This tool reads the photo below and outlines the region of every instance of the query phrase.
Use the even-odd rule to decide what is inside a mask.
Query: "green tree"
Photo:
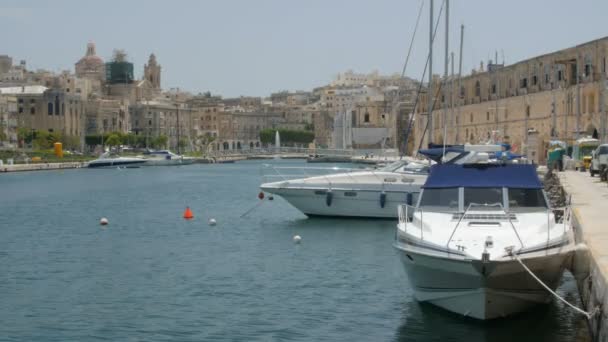
[[[155,148],[165,148],[167,144],[168,140],[168,137],[164,135],[159,135],[159,136],[155,138],[152,142],[152,146]]]
[[[121,145],[122,143],[120,136],[116,134],[111,134],[105,142],[108,146],[113,147]]]
[[[296,130],[278,129],[280,137],[281,143],[284,144],[290,145],[298,143],[299,144],[308,144],[314,140],[314,133],[310,131]],[[274,143],[277,129],[266,129],[261,131],[260,132],[260,138],[261,142],[267,144]]]
[[[4,132],[4,130],[0,128],[0,141],[6,141],[8,139],[8,135]]]

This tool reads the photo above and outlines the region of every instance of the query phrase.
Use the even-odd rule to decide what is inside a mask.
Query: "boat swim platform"
[[[572,272],[576,278],[579,291],[585,310],[591,313],[598,305],[602,310],[588,321],[590,333],[593,341],[608,341],[608,184],[600,181],[599,176],[591,177],[589,172],[572,171],[556,172],[566,196],[566,201],[570,196],[573,210],[573,222],[576,234],[577,243],[585,243],[588,249],[577,249],[572,262]]]

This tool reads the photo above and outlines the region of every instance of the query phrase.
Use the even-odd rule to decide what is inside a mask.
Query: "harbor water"
[[[0,174],[0,341],[468,341],[588,341],[586,320],[557,301],[511,318],[482,322],[460,317],[429,305],[416,302],[397,253],[392,246],[397,220],[307,218],[280,198],[259,203],[258,198],[261,162],[246,161],[233,164],[196,165],[131,169],[65,170]],[[574,279],[566,274],[557,292],[580,305]],[[303,161],[273,160],[277,164],[306,167]],[[192,209],[194,220],[183,220],[182,214],[187,205]],[[293,244],[292,237],[297,234],[303,238],[300,244]],[[109,219],[109,226],[98,225],[101,217]],[[217,226],[207,225],[210,218],[216,219]],[[239,216],[258,204],[246,217]]]

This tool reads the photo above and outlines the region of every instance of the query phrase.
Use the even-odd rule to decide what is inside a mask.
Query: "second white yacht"
[[[278,195],[305,214],[311,216],[367,217],[376,218],[397,218],[397,206],[404,203],[413,204],[417,202],[420,189],[428,176],[428,165],[410,160],[401,160],[379,169],[349,172],[274,182],[262,184],[260,187],[262,191]]]
[[[143,158],[147,161],[145,165],[148,166],[167,166],[186,165],[194,163],[194,158],[184,156],[175,154],[167,150],[159,150],[157,151],[149,151],[144,154]]]

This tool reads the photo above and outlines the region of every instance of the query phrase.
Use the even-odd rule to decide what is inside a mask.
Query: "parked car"
[[[590,169],[590,173],[592,177],[596,174],[600,174],[603,180],[606,180],[606,173],[608,166],[608,144],[602,144],[597,147],[592,153],[592,159]]]

